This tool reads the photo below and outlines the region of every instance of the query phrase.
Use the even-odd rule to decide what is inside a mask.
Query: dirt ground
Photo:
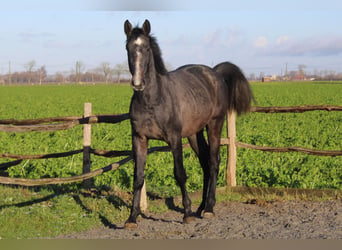
[[[170,209],[163,213],[156,213],[148,212],[138,220],[138,229],[123,229],[124,224],[115,225],[93,229],[87,232],[77,233],[69,235],[63,235],[57,238],[68,239],[342,239],[342,199],[337,200],[316,202],[300,201],[286,201],[268,202],[255,200],[251,200],[247,202],[221,202],[215,205],[215,217],[210,219],[204,219],[198,218],[190,224],[182,224],[182,213],[181,209]],[[193,206],[193,212],[197,207]]]

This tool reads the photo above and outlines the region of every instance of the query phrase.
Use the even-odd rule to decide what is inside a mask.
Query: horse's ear
[[[151,30],[150,22],[146,19],[142,27],[143,31],[145,35],[149,35],[149,34]]]
[[[124,24],[124,30],[126,35],[129,36],[130,35],[132,31],[132,25],[131,24],[127,19]]]

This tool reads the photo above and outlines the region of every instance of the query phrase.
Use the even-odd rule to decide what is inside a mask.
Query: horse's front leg
[[[141,137],[137,135],[132,135],[132,144],[133,156],[135,164],[134,171],[133,194],[133,202],[130,215],[128,219],[125,224],[125,228],[136,228],[137,226],[136,220],[138,215],[141,213],[140,207],[140,203],[141,191],[144,181],[144,167],[145,169],[147,151],[148,141],[146,137]]]
[[[184,214],[183,223],[189,223],[194,220],[194,218],[191,209],[191,201],[187,193],[186,186],[186,178],[187,180],[186,172],[183,165],[182,144],[181,136],[176,138],[170,142],[170,145],[174,160],[174,174],[178,185],[180,186],[182,194],[182,202],[184,209]]]

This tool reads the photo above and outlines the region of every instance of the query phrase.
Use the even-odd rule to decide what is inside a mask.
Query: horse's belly
[[[198,115],[194,114],[190,114],[183,116],[182,131],[182,137],[187,137],[196,133],[203,129],[208,123],[211,117],[211,113],[207,112],[209,113]]]

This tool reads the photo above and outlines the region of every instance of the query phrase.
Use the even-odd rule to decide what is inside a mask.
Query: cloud
[[[48,49],[65,49],[66,47],[66,45],[64,41],[57,40],[55,39],[50,39],[45,42],[44,43],[44,47]]]
[[[285,51],[286,52],[290,55],[297,56],[305,55],[318,56],[325,56],[338,55],[342,53],[342,37],[335,37],[321,36],[319,37],[307,38],[300,41],[297,41],[291,44]]]
[[[221,29],[217,29],[204,34],[203,39],[202,39],[204,44],[206,48],[227,48],[225,49],[230,48],[237,44],[241,44],[241,40],[240,42],[241,37],[238,28],[234,27],[231,27],[223,30]]]
[[[267,46],[269,43],[266,37],[262,36],[259,36],[254,42],[254,46],[258,48],[263,48],[267,47]]]
[[[229,28],[227,37],[225,39],[224,44],[229,47],[235,45],[237,43],[241,44],[240,38],[241,40],[241,34],[240,30],[236,27],[233,27]]]
[[[281,35],[278,39],[277,37],[276,44],[276,45],[280,45],[279,46],[283,45],[288,44],[288,43],[290,40],[291,39],[287,36],[286,35],[282,36]]]
[[[286,35],[284,35],[279,37],[272,43],[267,44],[267,40],[264,40],[263,37],[259,37],[254,43],[255,47],[260,48],[265,48],[267,45],[267,50],[259,50],[257,53],[260,55],[275,56],[291,56],[295,57],[300,56],[330,56],[342,54],[342,36],[333,36],[323,35],[311,37],[300,39],[293,39]]]
[[[19,32],[18,35],[21,41],[28,42],[30,42],[34,39],[41,38],[50,38],[54,36],[54,34],[49,32]]]
[[[213,47],[217,46],[218,43],[221,43],[221,37],[222,31],[218,30],[214,30],[204,35],[203,40],[204,40],[204,44],[207,46]]]

